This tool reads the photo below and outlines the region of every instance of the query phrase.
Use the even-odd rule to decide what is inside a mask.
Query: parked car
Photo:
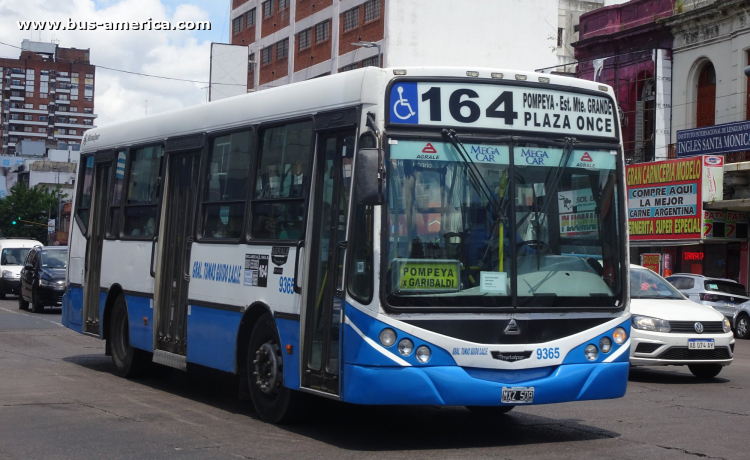
[[[750,301],[738,305],[733,320],[733,324],[735,332],[735,337],[746,340],[750,338]]]
[[[734,317],[738,305],[744,302],[750,301],[750,296],[747,294],[745,286],[733,280],[717,278],[706,277],[702,275],[680,273],[672,275],[666,278],[671,284],[690,299],[705,305],[709,306],[722,313],[731,321]]]
[[[695,376],[701,378],[712,378],[719,374],[723,367],[732,363],[735,341],[732,333],[730,321],[721,313],[711,308],[689,300],[665,279],[652,271],[643,267],[631,265],[630,273],[631,307],[632,323],[630,360],[631,366],[681,366],[686,365]]]
[[[29,251],[36,246],[43,246],[39,241],[28,239],[10,239],[0,239],[0,272],[2,276],[0,278],[0,299],[4,300],[7,294],[18,294],[19,288],[20,274]]]
[[[67,266],[68,254],[67,247],[61,246],[34,247],[29,253],[22,270],[20,280],[19,309],[27,310],[31,302],[33,312],[42,312],[45,306],[62,306],[62,297],[65,291],[65,278]]]

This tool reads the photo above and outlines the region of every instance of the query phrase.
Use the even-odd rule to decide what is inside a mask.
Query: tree
[[[10,194],[0,201],[0,231],[3,237],[18,237],[34,239],[46,244],[48,231],[47,226],[48,219],[53,219],[57,217],[58,200],[66,196],[58,186],[54,189],[30,188],[26,182],[18,182],[9,189]]]

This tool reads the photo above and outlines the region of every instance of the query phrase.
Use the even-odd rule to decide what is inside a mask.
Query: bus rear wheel
[[[150,363],[148,358],[149,354],[141,350],[136,349],[131,346],[129,342],[129,326],[126,301],[124,295],[120,294],[116,299],[111,316],[109,337],[111,349],[112,360],[115,366],[117,374],[122,377],[130,378],[142,375]]]
[[[281,344],[272,314],[266,313],[259,318],[252,331],[248,346],[246,368],[250,397],[259,417],[263,420],[270,423],[288,423],[296,420],[298,415],[300,395],[295,391],[283,386],[283,357],[281,351]]]

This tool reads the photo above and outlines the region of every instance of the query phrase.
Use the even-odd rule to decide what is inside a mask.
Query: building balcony
[[[44,115],[48,114],[48,111],[46,110],[29,109],[23,108],[10,108],[9,111],[15,113],[23,113],[40,114]]]
[[[21,85],[16,85],[10,84],[12,85],[7,85],[9,86],[5,89],[17,90],[20,90],[25,91],[25,86]]]
[[[68,77],[63,77],[57,76],[56,79],[59,82],[70,82],[70,78]]]
[[[51,91],[50,92],[64,93],[70,94],[70,89],[62,88],[54,88],[49,90]]]
[[[56,122],[54,123],[55,127],[67,128],[71,128],[90,129],[97,127],[94,125],[76,124],[64,123],[60,123]]]
[[[81,140],[83,136],[82,135],[80,135],[59,134],[55,135],[55,138],[60,139],[62,139]]]
[[[42,137],[47,137],[47,133],[28,132],[22,131],[9,131],[8,135],[13,136],[23,136]]]
[[[56,99],[55,102],[55,104],[64,104],[69,105],[70,103],[70,101],[68,100],[64,100]]]
[[[14,123],[12,124],[25,125],[30,125],[45,126],[49,125],[47,121],[43,121],[23,120],[16,120],[12,119],[8,121]]]
[[[55,116],[73,117],[77,117],[94,118],[98,117],[98,114],[93,114],[78,112],[71,112],[55,111]]]
[[[24,96],[12,96],[7,99],[11,101],[17,101],[22,102],[26,99],[25,98]]]

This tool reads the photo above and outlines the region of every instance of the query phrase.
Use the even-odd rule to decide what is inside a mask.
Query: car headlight
[[[649,331],[662,332],[668,333],[671,329],[668,321],[656,318],[649,317],[643,316],[634,316],[632,319],[632,324],[634,328],[641,330]]]
[[[725,317],[722,322],[723,330],[726,334],[727,333],[731,332],[731,324],[729,320]]]
[[[3,270],[2,273],[2,277],[5,278],[13,278],[14,276],[14,275],[11,271],[7,270]]]
[[[40,280],[40,285],[43,286],[54,287],[55,285],[56,284],[52,281],[41,279]]]

